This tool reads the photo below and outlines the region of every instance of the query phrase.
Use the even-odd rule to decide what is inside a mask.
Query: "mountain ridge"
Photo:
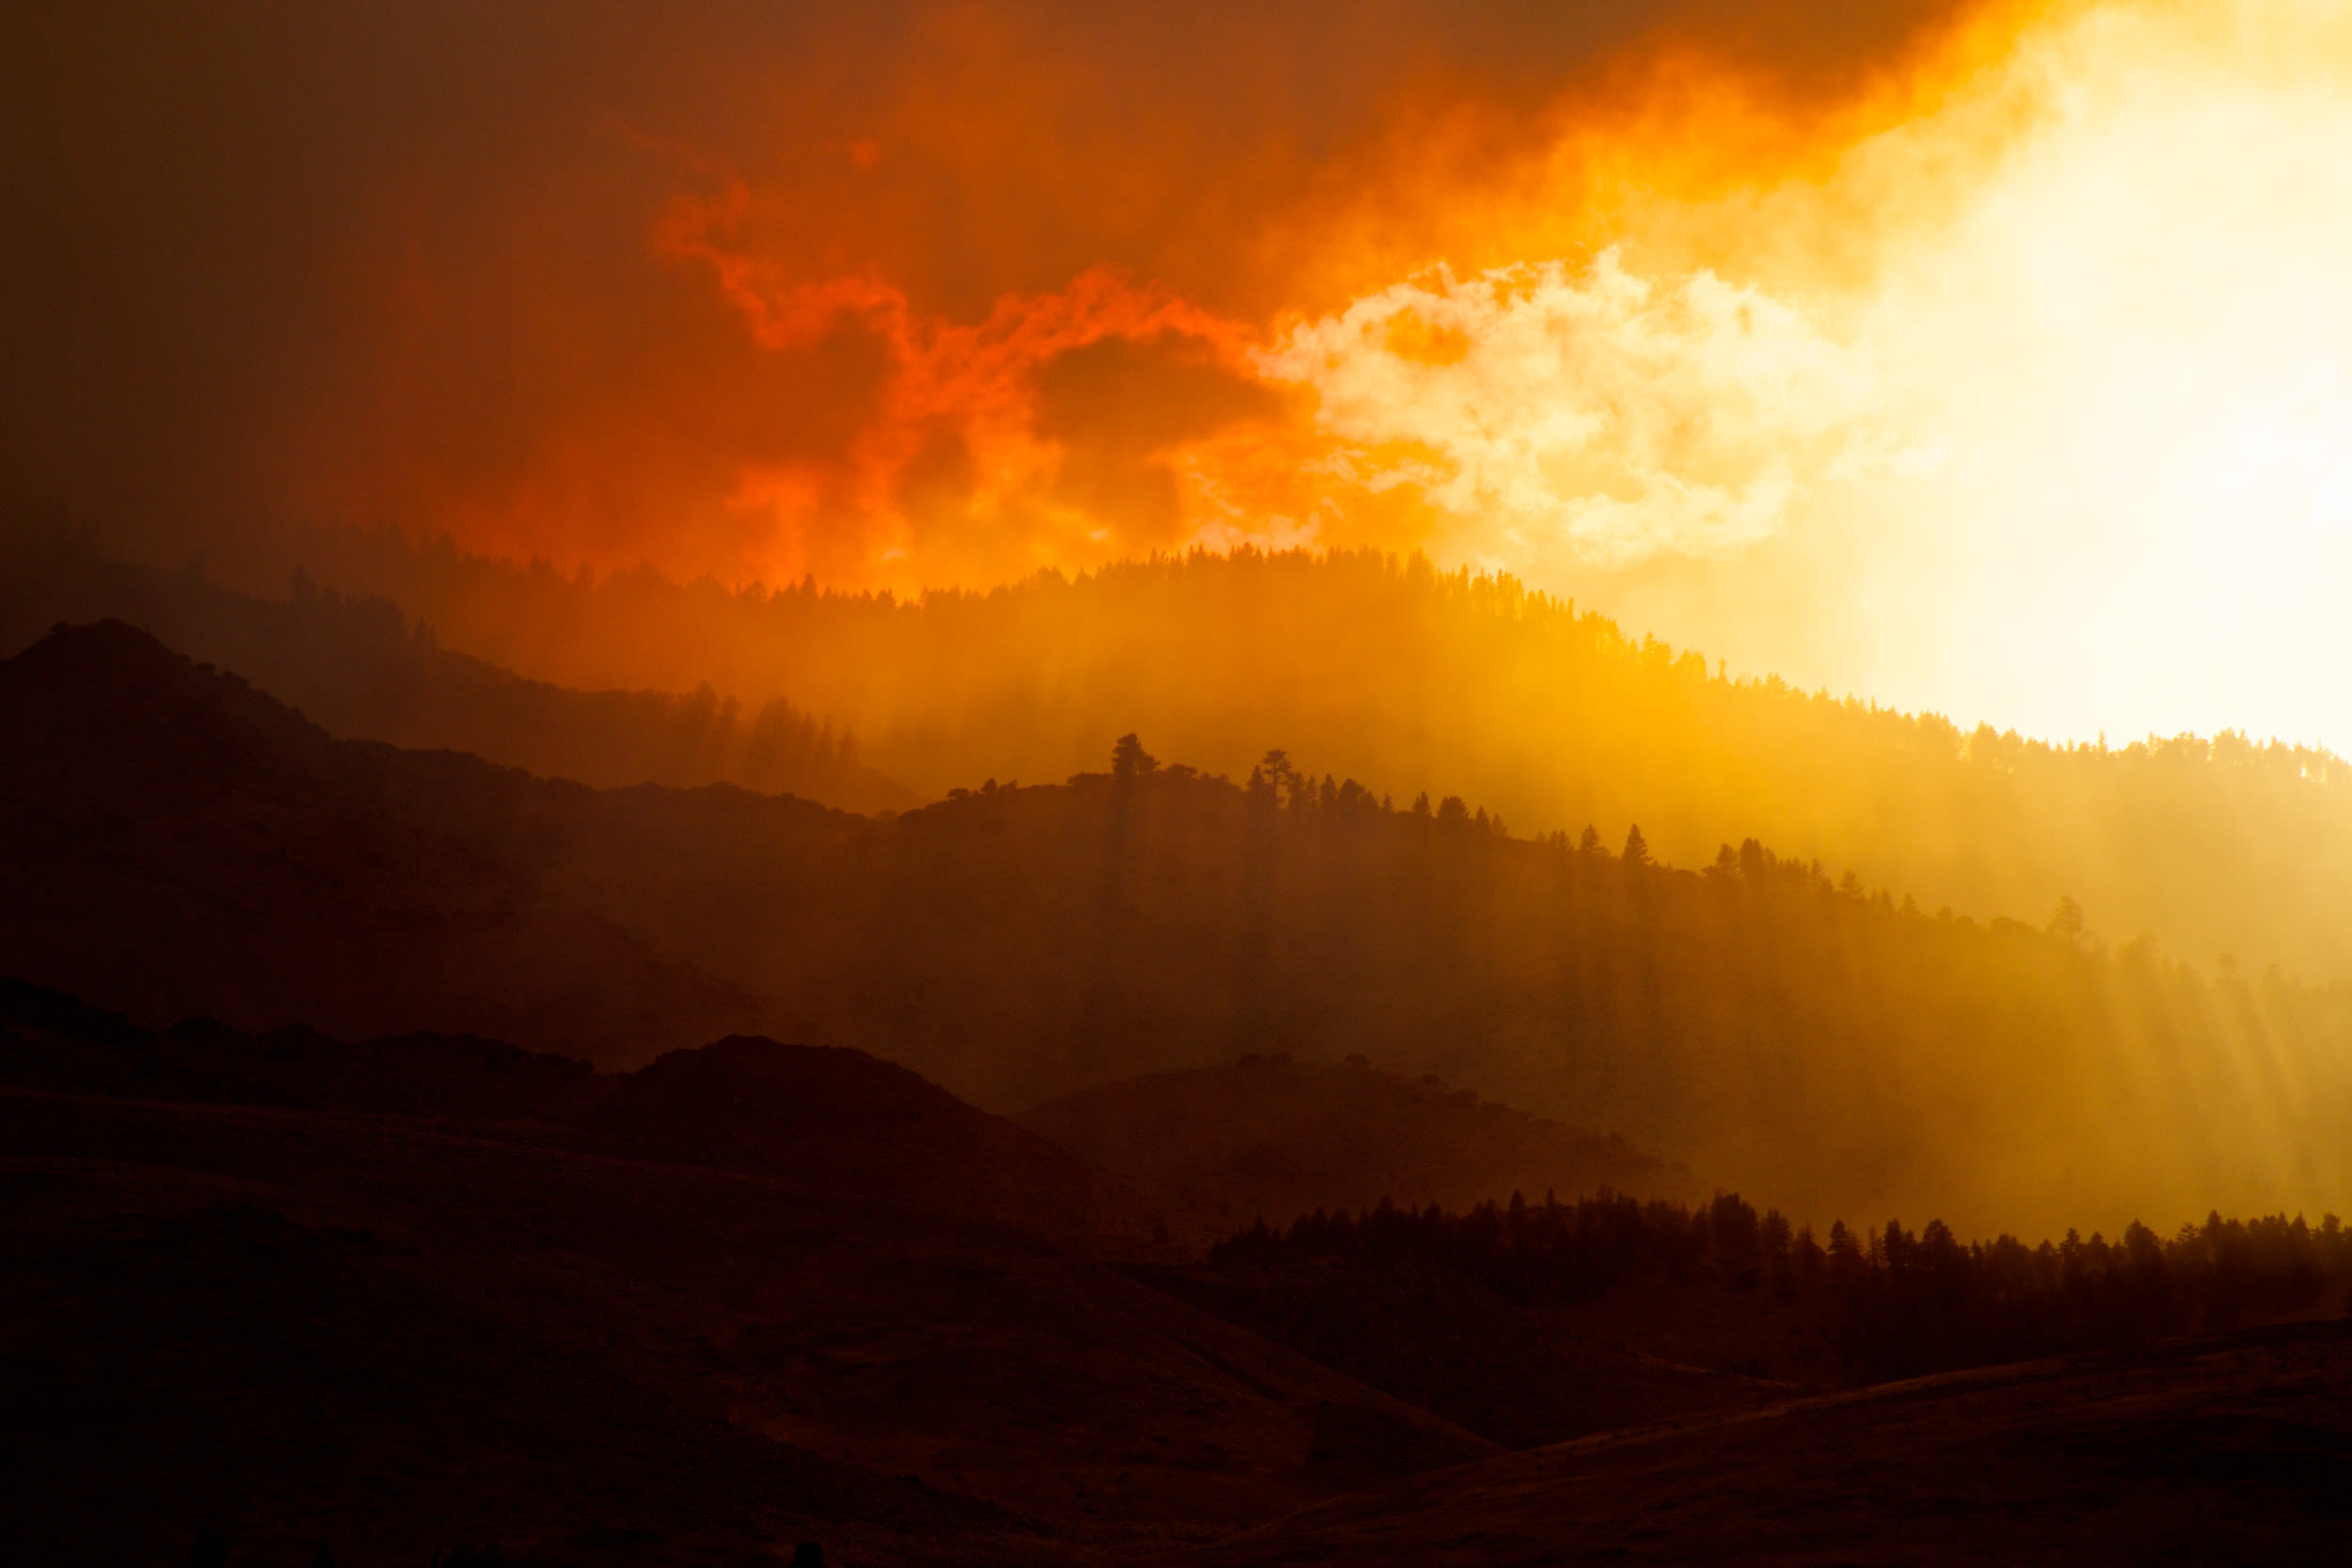
[[[527,678],[493,662],[447,649],[388,600],[321,591],[297,571],[291,599],[269,599],[236,592],[187,572],[168,572],[116,560],[70,539],[0,538],[0,657],[21,651],[55,624],[115,619],[134,623],[198,659],[239,671],[339,735],[417,749],[460,751],[538,774],[606,787],[650,783],[687,787],[723,782],[765,793],[794,793],[840,809],[869,813],[920,805],[919,795],[858,761],[850,731],[775,697],[750,712],[705,685],[682,694],[635,689],[581,690]]]
[[[0,942],[17,974],[151,1022],[207,1014],[251,1032],[304,1022],[331,1035],[477,1034],[621,1066],[745,1032],[867,1050],[997,1114],[1138,1075],[1274,1053],[1331,1062],[1360,1054],[1569,1123],[1610,1129],[1735,1191],[1771,1192],[1793,1217],[1933,1211],[1980,1232],[2314,1204],[2352,1208],[2352,1175],[2325,1129],[2352,1097],[2352,992],[2199,973],[2141,946],[2111,952],[2071,932],[1926,915],[1748,841],[1695,872],[1562,838],[1517,839],[1453,800],[1413,810],[1271,757],[1247,785],[1153,762],[1138,742],[1121,742],[1117,768],[1046,786],[981,788],[884,820],[724,786],[591,790],[449,754],[334,740],[255,690],[122,627],[65,632],[0,667],[0,716],[28,741],[0,755],[0,829],[24,850],[0,867]],[[128,730],[126,700],[169,707]]]

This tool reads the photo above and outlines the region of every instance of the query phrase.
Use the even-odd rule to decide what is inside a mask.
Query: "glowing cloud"
[[[2238,0],[2206,7],[2109,3],[2056,12],[1918,116],[1852,145],[1824,174],[1692,199],[1625,200],[1620,241],[1587,266],[1532,260],[1460,279],[1440,268],[1295,325],[1255,363],[1315,391],[1328,535],[1416,545],[1607,606],[1629,622],[1759,670],[2044,734],[2085,737],[2237,727],[2341,744],[2352,725],[2338,673],[2352,654],[2340,602],[2352,586],[2352,8],[2324,0]]]
[[[1665,286],[1632,277],[1611,248],[1580,277],[1559,261],[1510,267],[1458,283],[1446,272],[1388,289],[1292,330],[1257,362],[1270,375],[1307,383],[1320,397],[1316,426],[1340,441],[1338,465],[1368,489],[1411,484],[1450,517],[1454,538],[1475,555],[1522,568],[1550,558],[1626,564],[1662,551],[1711,555],[1758,542],[1779,529],[1803,470],[1822,468],[1857,437],[1872,389],[1867,362],[1823,338],[1797,309],[1703,271]]]
[[[0,467],[24,516],[87,516],[154,559],[222,558],[268,523],[388,521],[488,553],[580,567],[907,589],[988,583],[1193,544],[1361,544],[1506,570],[1748,669],[2061,735],[2244,725],[2342,744],[2352,730],[2338,599],[2352,578],[2352,8],[2330,0],[1644,0],[1620,6],[1268,5],[712,7],[660,16],[555,7],[520,18],[427,0],[416,6],[236,24],[154,2],[133,25],[67,8],[0,24],[0,159],[14,206],[0,257]]]
[[[1787,191],[1746,216],[1764,230],[1833,224],[1866,238],[1867,275],[1815,284],[1818,310],[1872,356],[1885,427],[1944,462],[1882,467],[1800,508],[1805,575],[1847,597],[1835,675],[1893,700],[2078,737],[2238,726],[2334,743],[2352,734],[2352,712],[2333,673],[2348,654],[2341,605],[2352,570],[2352,8],[2315,0],[2245,0],[2230,5],[2105,7],[2031,36],[2009,63],[1934,116],[1857,147],[1829,189]]]
[[[1064,484],[1088,459],[1075,446],[1112,447],[1111,463],[1150,464],[1202,429],[1203,399],[1155,396],[1135,410],[1120,441],[1071,419],[1060,431],[1044,428],[1051,382],[1087,352],[1124,344],[1136,357],[1236,384],[1246,379],[1247,330],[1157,288],[1135,286],[1107,269],[1089,270],[1054,293],[1002,295],[982,321],[964,325],[918,310],[901,289],[866,273],[802,282],[788,266],[744,248],[736,237],[753,204],[747,186],[730,176],[714,196],[678,198],[656,233],[665,254],[706,265],[761,348],[777,353],[804,350],[835,331],[856,331],[879,345],[885,366],[877,404],[842,451],[779,464],[747,464],[732,501],[739,509],[771,513],[779,533],[751,547],[753,562],[772,577],[796,577],[811,559],[810,532],[827,533],[834,565],[856,576],[917,584],[973,571],[987,574],[1098,559],[1169,542],[1143,531],[1135,512]],[[1258,408],[1246,392],[1205,417],[1208,430]],[[1149,381],[1148,372],[1130,362],[1126,379]],[[859,541],[854,555],[839,549],[845,533]]]

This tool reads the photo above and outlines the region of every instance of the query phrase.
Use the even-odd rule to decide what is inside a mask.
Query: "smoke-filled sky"
[[[2012,5],[1947,0],[1372,0],[1363,4],[436,4],[20,7],[0,23],[1,486],[18,516],[75,516],[161,551],[285,521],[389,522],[498,556],[853,586],[976,586],[1191,545],[1372,545],[1503,571],[1755,672],[2052,735],[2220,729],[2352,742],[2344,599],[2352,556],[2352,8],[2337,0]]]

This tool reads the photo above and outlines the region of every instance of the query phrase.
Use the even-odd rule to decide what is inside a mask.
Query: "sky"
[[[14,518],[85,520],[166,558],[227,531],[300,522],[385,523],[517,561],[920,592],[1192,547],[1373,546],[1517,578],[1749,672],[2060,738],[2222,729],[2352,746],[2344,599],[2352,576],[2352,7],[2331,0],[2019,4],[1931,0],[1159,4],[420,4],[13,8],[0,26],[0,501]]]

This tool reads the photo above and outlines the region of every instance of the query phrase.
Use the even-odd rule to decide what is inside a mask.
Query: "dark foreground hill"
[[[1629,1140],[1737,1190],[1770,1193],[1794,1217],[1936,1212],[1970,1231],[2122,1226],[2133,1216],[2352,1206],[2352,1160],[2337,1132],[2352,1109],[2352,990],[2198,973],[2141,945],[2111,953],[2074,931],[1932,917],[1747,843],[1696,874],[1654,863],[1643,848],[1512,839],[1454,800],[1419,811],[1271,758],[1248,786],[1129,754],[1124,773],[972,792],[883,821],[732,788],[589,790],[447,754],[335,740],[233,677],[192,665],[126,626],[60,631],[0,668],[0,947],[17,973],[158,1024],[202,1013],[252,1032],[305,1022],[342,1037],[470,1032],[622,1065],[754,1029],[897,1059],[979,1105],[1005,1111],[1144,1074],[1272,1053],[1333,1063],[1354,1054]]]
[[[240,1544],[236,1561],[304,1560],[322,1539],[348,1564],[421,1563],[429,1550],[495,1538],[519,1561],[743,1562],[811,1536],[832,1543],[834,1562],[1099,1560],[1101,1551],[1216,1534],[1341,1490],[1494,1451],[1491,1443],[1136,1282],[1035,1227],[847,1189],[889,1190],[877,1170],[832,1171],[830,1188],[730,1167],[728,1141],[670,1160],[572,1147],[561,1129],[381,1114],[104,1098],[0,1088],[1,1327],[10,1466],[0,1528],[41,1562],[180,1561],[197,1528],[215,1523]],[[914,1127],[866,1121],[863,1142],[886,1160],[940,1132],[936,1116]],[[854,1127],[871,1084],[842,1099],[840,1071],[823,1109]],[[687,1108],[666,1094],[633,1102],[656,1128]],[[985,1153],[957,1173],[977,1193],[999,1178]],[[588,1142],[625,1141],[598,1116]]]
[[[1496,1568],[1571,1562],[2323,1564],[2340,1562],[2352,1516],[2352,1322],[2251,1330],[2118,1356],[2072,1358],[1943,1377],[1600,1435],[1425,1476],[1315,1508],[1218,1544],[1213,1561],[1236,1568],[1311,1561]]]
[[[416,1035],[348,1043],[300,1026],[254,1037],[204,1019],[152,1032],[56,992],[0,977],[0,1083],[54,1093],[135,1101],[426,1117],[444,1129],[512,1142],[779,1180],[804,1190],[921,1207],[1019,1227],[1067,1244],[1148,1258],[1196,1249],[1215,1234],[1217,1218],[1182,1194],[1104,1173],[1021,1127],[971,1107],[909,1069],[851,1049],[810,1047],[743,1036],[669,1053],[633,1072],[597,1074],[584,1063],[471,1036]]]
[[[1361,1063],[1327,1064],[1259,1055],[1218,1067],[1155,1074],[1079,1092],[1021,1113],[1018,1122],[1097,1165],[1189,1195],[1234,1231],[1262,1217],[1281,1227],[1314,1208],[1365,1208],[1381,1201],[1463,1207],[1518,1190],[1539,1199],[1549,1190],[1572,1196],[1610,1188],[1646,1196],[1695,1196],[1692,1174],[1605,1135],[1521,1112],[1429,1076],[1417,1081]]]
[[[1367,1249],[1260,1242],[1201,1265],[1100,1261],[1103,1238],[1064,1223],[1092,1176],[1080,1164],[889,1065],[737,1038],[615,1078],[480,1039],[341,1043],[306,1031],[253,1038],[213,1024],[157,1035],[49,991],[0,990],[0,1531],[16,1561],[68,1565],[184,1561],[199,1531],[219,1532],[234,1564],[303,1564],[324,1544],[353,1568],[421,1568],[435,1552],[494,1542],[517,1565],[773,1563],[812,1539],[839,1565],[1615,1560],[2317,1560],[2340,1544],[2352,1363],[2337,1325],[2307,1325],[1806,1401],[1788,1386],[1646,1355],[1571,1309],[1517,1302],[1448,1263],[1359,1231]],[[1752,1319],[1767,1284],[1688,1281]],[[1710,1206],[1711,1257],[1744,1232]]]
[[[1220,1533],[1343,1490],[1494,1451],[1487,1441],[1094,1262],[1049,1215],[1034,1226],[979,1214],[1016,1128],[976,1140],[932,1106],[911,1121],[872,1116],[875,1098],[924,1099],[837,1060],[795,1085],[868,1156],[861,1169],[768,1174],[717,1119],[708,1148],[682,1136],[711,1101],[673,1092],[682,1070],[674,1057],[571,1128],[384,1113],[135,1100],[0,1087],[0,1396],[9,1412],[0,1530],[33,1563],[178,1562],[197,1528],[224,1529],[240,1562],[307,1561],[321,1540],[346,1564],[421,1564],[429,1551],[496,1539],[519,1562],[749,1562],[816,1537],[839,1563],[1079,1561]],[[930,1207],[891,1187],[888,1170],[923,1140],[966,1191]],[[35,1034],[5,1055],[58,1071],[60,1036]],[[1038,1145],[1031,1164],[1063,1160],[1067,1205],[1088,1173]],[[717,1070],[761,1051],[731,1041]]]
[[[169,654],[144,633],[112,622],[52,636],[0,668],[0,828],[13,852],[0,859],[0,949],[16,974],[161,1022],[205,1014],[246,1027],[312,1022],[337,1034],[483,1033],[592,1055],[709,1038],[759,1018],[753,997],[550,885],[566,826],[597,808],[596,794],[456,755],[337,740],[239,679]]]
[[[577,1561],[628,1547],[778,1537],[885,1542],[904,1560],[961,1561],[960,1542],[1011,1526],[1004,1512],[727,1425],[718,1410],[672,1396],[545,1327],[485,1307],[421,1263],[420,1249],[366,1227],[294,1221],[249,1183],[163,1179],[151,1167],[103,1170],[17,1159],[0,1167],[14,1221],[0,1235],[10,1280],[4,1311],[14,1354],[6,1365],[6,1532],[18,1563],[185,1562],[199,1530],[219,1530],[239,1563],[303,1563],[320,1542],[349,1562],[425,1562],[431,1553],[502,1540],[527,1560]]]

